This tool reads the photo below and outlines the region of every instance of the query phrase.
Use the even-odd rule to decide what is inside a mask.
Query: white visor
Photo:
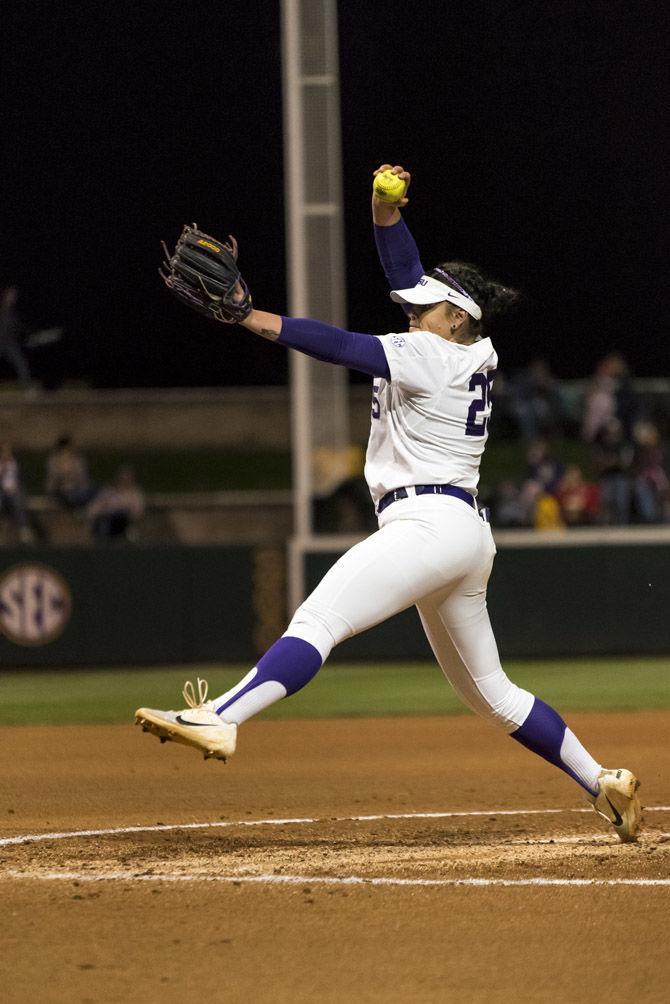
[[[423,305],[447,301],[462,308],[474,318],[480,320],[482,316],[482,311],[472,298],[440,281],[429,276],[423,275],[415,286],[409,289],[393,290],[390,294],[392,300],[397,303],[403,303]]]

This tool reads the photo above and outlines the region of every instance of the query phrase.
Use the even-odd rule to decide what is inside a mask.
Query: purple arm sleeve
[[[374,232],[378,255],[391,289],[409,288],[415,285],[424,273],[417,246],[405,222],[401,220],[392,226],[385,227],[374,225]]]
[[[342,365],[365,373],[372,376],[390,378],[390,373],[384,350],[380,341],[371,335],[348,331],[326,323],[310,319],[282,317],[282,328],[278,339],[278,343],[297,350],[317,359]]]

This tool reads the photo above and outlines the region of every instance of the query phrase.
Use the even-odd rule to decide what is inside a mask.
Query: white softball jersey
[[[373,385],[372,418],[366,458],[365,475],[375,506],[387,492],[400,487],[428,484],[452,484],[477,495],[480,461],[486,444],[491,406],[491,392],[498,360],[490,339],[484,338],[468,345],[452,342],[428,331],[414,331],[378,336],[387,358],[391,379],[375,378]]]

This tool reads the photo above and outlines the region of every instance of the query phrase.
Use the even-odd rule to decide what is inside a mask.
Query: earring
[[[456,325],[451,325],[451,327],[450,329],[452,333],[454,333],[456,329]]]

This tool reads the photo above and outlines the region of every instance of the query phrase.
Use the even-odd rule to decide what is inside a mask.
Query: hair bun
[[[515,290],[493,281],[488,281],[485,285],[485,299],[481,305],[483,313],[486,317],[494,317],[504,313],[517,303],[520,297],[519,292]]]
[[[489,320],[506,312],[519,300],[520,295],[518,291],[485,277],[477,267],[469,263],[457,261],[439,263],[439,269],[450,274],[482,309],[482,321],[473,323],[479,327]],[[434,278],[444,281],[443,277],[438,274]]]

